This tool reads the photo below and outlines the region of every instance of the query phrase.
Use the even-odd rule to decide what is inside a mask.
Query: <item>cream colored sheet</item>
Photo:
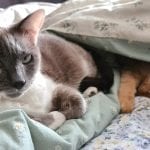
[[[132,41],[149,42],[150,40],[150,33],[150,0],[70,0],[61,7],[49,15],[45,23],[45,28],[49,28],[56,31],[80,35],[107,38],[126,39],[131,42]]]
[[[45,10],[45,14],[47,15],[54,11],[55,10],[59,7],[60,7],[61,4],[44,3],[42,2],[30,2],[32,3],[28,3],[22,4],[14,5],[5,9],[0,8],[0,27],[6,27],[22,19],[34,11],[38,9],[43,9]]]

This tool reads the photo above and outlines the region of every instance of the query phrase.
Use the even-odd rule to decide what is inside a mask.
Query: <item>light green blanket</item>
[[[59,129],[56,132],[48,128],[43,125],[32,120],[21,110],[12,110],[4,111],[0,112],[0,136],[1,134],[0,143],[0,150],[38,150],[74,150],[79,148],[88,141],[94,136],[98,135],[109,123],[114,117],[118,114],[119,108],[118,102],[116,101],[117,97],[116,97],[118,86],[119,81],[118,79],[118,75],[116,74],[115,84],[112,89],[112,93],[107,96],[101,93],[91,98],[89,103],[89,107],[87,113],[80,119],[75,119],[66,121],[64,125]]]
[[[147,61],[150,61],[150,45],[148,41],[150,35],[145,34],[150,30],[149,22],[146,18],[150,13],[149,7],[150,3],[148,0],[141,3],[132,0],[132,3],[126,3],[123,8],[121,4],[115,3],[104,7],[104,3],[94,0],[88,1],[88,4],[85,0],[79,1],[73,0],[68,2],[51,14],[47,16],[43,30],[51,30],[69,38],[83,42],[93,46],[99,49],[103,48],[108,51]],[[119,84],[119,76],[116,70],[115,73],[115,81],[110,94],[106,95],[100,93],[90,99],[87,113],[80,119],[67,120],[64,125],[55,132],[41,124],[32,120],[21,110],[0,110],[0,150],[70,150],[74,150],[78,149],[96,135],[100,134],[103,130],[119,112],[119,105],[117,97],[117,93]],[[106,11],[106,8],[116,9],[113,11]],[[135,9],[134,16],[130,15],[133,13],[133,8]],[[130,24],[130,28],[125,28]],[[138,12],[140,8],[140,15]],[[135,30],[137,34],[134,34]],[[141,37],[137,36],[141,34]],[[119,15],[119,18],[116,16]],[[122,13],[127,12],[129,13]]]

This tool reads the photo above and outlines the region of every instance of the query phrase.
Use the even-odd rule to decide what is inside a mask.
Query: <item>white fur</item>
[[[39,72],[40,73],[37,73],[34,81],[32,85],[22,96],[15,98],[9,98],[2,95],[4,94],[0,94],[0,108],[4,109],[9,108],[21,108],[29,114],[31,114],[38,111],[40,113],[45,113],[49,112],[49,110],[51,106],[51,102],[53,90],[55,89],[56,85],[56,83],[45,75],[44,75]]]
[[[98,93],[98,89],[95,87],[91,87],[87,88],[83,93],[83,97],[85,98],[88,98],[89,97],[97,94]]]
[[[47,126],[52,129],[56,129],[62,125],[66,120],[66,119],[65,115],[60,112],[56,111],[52,111],[54,112],[50,112],[50,115],[52,115],[52,118],[55,120],[51,123],[49,123],[51,124]]]
[[[87,103],[85,99],[82,94],[81,94],[78,92],[82,100],[81,101],[82,109],[83,107],[82,113],[84,114],[87,110]]]
[[[50,115],[48,118],[51,116],[54,120],[54,121],[49,123],[48,127],[55,129],[59,127],[65,122],[66,118],[62,113],[57,111],[49,112],[51,107],[52,95],[55,89],[58,85],[55,82],[45,75],[44,75],[39,72],[39,73],[36,74],[35,79],[33,83],[29,89],[21,96],[16,98],[11,98],[7,97],[2,93],[0,93],[0,109],[19,108],[23,109],[28,115],[32,116],[32,118],[36,120],[36,116],[38,119],[40,116],[45,114]],[[87,112],[86,111],[87,105],[83,95],[78,92],[77,92],[81,98],[81,104],[83,109],[83,113]]]

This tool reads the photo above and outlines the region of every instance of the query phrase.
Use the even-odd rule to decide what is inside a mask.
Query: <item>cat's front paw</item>
[[[51,117],[53,118],[53,121],[48,123],[47,126],[52,129],[56,129],[60,127],[66,120],[66,119],[65,115],[60,112],[56,111],[52,111],[54,112],[51,112],[47,115],[49,115],[48,118]]]
[[[32,115],[32,119],[37,121],[47,126],[52,129],[56,129],[60,127],[66,120],[66,119],[65,115],[60,112],[56,111],[54,111],[44,114],[39,114],[33,117]]]
[[[86,111],[87,109],[87,103],[86,101],[80,92],[73,88],[67,86],[61,85],[59,86],[55,90],[53,94],[52,104],[53,106],[52,111],[57,110],[61,112],[65,115],[67,119],[73,119],[81,117]]]
[[[121,96],[120,101],[121,114],[122,113],[131,113],[133,111],[134,107],[134,97],[126,97],[122,98]]]
[[[88,87],[83,93],[83,97],[86,98],[88,98],[97,94],[98,93],[98,89],[95,87]]]

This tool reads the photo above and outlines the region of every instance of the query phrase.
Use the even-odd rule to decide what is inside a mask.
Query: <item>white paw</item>
[[[83,93],[83,97],[86,98],[90,97],[97,94],[98,93],[98,89],[95,87],[90,87],[86,89]]]
[[[66,120],[66,119],[65,115],[60,112],[56,111],[52,111],[54,112],[50,112],[49,115],[51,115],[53,119],[53,122],[52,122],[47,126],[52,129],[56,129],[62,125]]]

